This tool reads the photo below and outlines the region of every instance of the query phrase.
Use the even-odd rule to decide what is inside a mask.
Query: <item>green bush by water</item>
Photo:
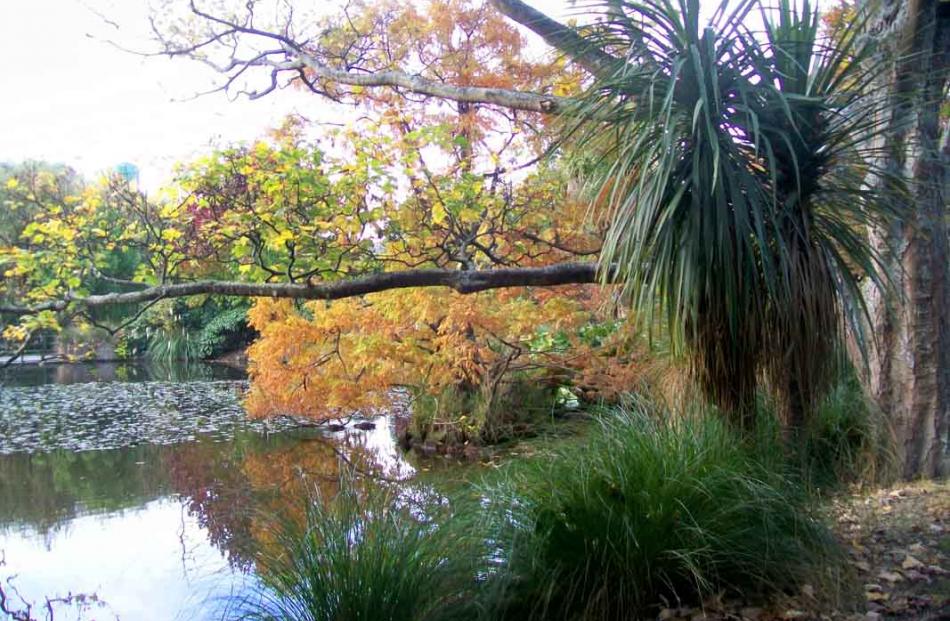
[[[180,300],[165,300],[153,306],[132,322],[124,331],[120,345],[124,355],[130,357],[142,352],[152,361],[168,364],[181,361],[188,361],[212,358],[246,346],[255,334],[247,325],[246,317],[249,304],[244,300],[234,301],[208,298],[201,305],[191,306]]]
[[[471,498],[458,491],[450,509],[439,505],[423,519],[404,508],[407,491],[362,494],[345,481],[338,498],[307,504],[305,525],[281,528],[274,554],[261,561],[262,588],[253,599],[242,601],[241,619],[381,620],[414,619],[545,619],[566,621],[630,619],[655,615],[659,606],[699,604],[706,596],[723,592],[758,601],[809,582],[820,589],[837,576],[839,560],[831,534],[813,513],[806,487],[781,474],[790,471],[783,456],[764,461],[764,445],[749,446],[715,416],[672,417],[669,412],[648,403],[635,402],[624,409],[606,411],[586,437],[559,444],[527,460],[513,463],[485,481]]]
[[[421,621],[455,618],[472,618],[462,611],[473,601],[471,592],[475,585],[474,561],[478,554],[465,546],[465,533],[453,532],[453,521],[419,516],[403,506],[394,494],[383,490],[360,492],[346,476],[335,498],[314,498],[306,505],[303,525],[287,519],[279,526],[273,551],[264,554],[259,566],[261,584],[257,592],[237,603],[229,618],[292,621]]]
[[[807,499],[792,482],[762,466],[725,426],[713,418],[671,420],[667,413],[641,403],[604,419],[586,444],[557,451],[551,459],[519,465],[504,482],[489,487],[484,496],[493,500],[495,534],[506,557],[506,566],[489,585],[498,619],[627,619],[655,612],[655,606],[682,600],[694,604],[703,597],[723,590],[751,594],[792,588],[817,576],[833,546],[828,532],[808,509]]]
[[[561,408],[563,399],[557,387],[526,377],[513,377],[489,388],[477,387],[467,390],[456,387],[447,388],[437,395],[419,394],[414,397],[410,434],[421,441],[439,442],[456,446],[471,442],[478,444],[496,444],[509,440],[531,435],[551,421]]]

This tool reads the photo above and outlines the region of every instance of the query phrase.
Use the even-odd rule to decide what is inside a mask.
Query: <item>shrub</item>
[[[452,520],[435,520],[432,515],[424,517],[404,506],[394,494],[380,488],[362,495],[345,476],[338,494],[330,499],[315,497],[306,504],[303,523],[285,520],[277,528],[275,542],[263,551],[259,567],[260,584],[253,594],[236,602],[237,618],[265,620],[350,621],[422,621],[448,618],[457,614],[472,600],[470,591],[475,585],[475,571],[471,560],[478,556],[462,543],[467,538],[452,530]]]
[[[536,433],[538,428],[551,421],[552,417],[562,408],[559,387],[534,378],[516,376],[491,385],[470,388],[446,387],[438,395],[418,394],[413,401],[413,413],[409,433],[420,440],[457,446],[470,442],[478,444],[495,444]]]
[[[586,443],[557,450],[550,459],[517,466],[502,483],[489,486],[484,495],[493,500],[493,532],[505,559],[491,590],[499,618],[590,619],[629,619],[665,602],[695,601],[722,590],[746,594],[790,588],[811,577],[833,547],[828,531],[808,512],[807,499],[792,482],[762,466],[725,426],[713,417],[674,419],[641,403],[607,417]]]
[[[845,366],[802,430],[789,444],[783,436],[777,409],[769,399],[759,398],[759,434],[757,440],[763,460],[768,459],[776,463],[783,458],[792,474],[814,489],[834,488],[850,484],[874,484],[887,482],[895,472],[895,458],[891,428],[887,418],[865,393],[856,373],[850,366]]]
[[[247,306],[240,305],[222,310],[213,315],[199,330],[197,338],[197,351],[201,358],[211,358],[244,346],[249,342],[250,331],[247,325]]]

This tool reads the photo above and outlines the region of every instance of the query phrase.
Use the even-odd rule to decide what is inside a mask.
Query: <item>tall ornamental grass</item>
[[[810,511],[807,497],[793,481],[763,466],[724,424],[713,418],[674,420],[641,403],[606,418],[585,444],[556,451],[550,459],[521,465],[484,492],[491,500],[493,537],[506,557],[490,588],[498,619],[628,619],[656,613],[657,607],[681,602],[693,604],[721,591],[748,596],[791,589],[816,578],[828,566],[834,548],[829,532]]]
[[[258,567],[260,584],[252,593],[232,603],[227,617],[263,621],[429,621],[464,617],[463,609],[473,600],[471,591],[475,584],[473,560],[478,556],[466,546],[467,535],[452,531],[455,522],[447,519],[437,521],[412,509],[391,491],[380,489],[360,491],[344,476],[338,495],[328,498],[317,495],[305,504],[302,520],[284,519],[274,530],[274,540],[263,552]]]

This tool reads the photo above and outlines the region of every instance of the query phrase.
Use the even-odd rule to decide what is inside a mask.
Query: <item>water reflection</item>
[[[163,498],[145,504],[135,509],[99,515],[84,516],[71,521],[68,528],[42,538],[32,536],[29,529],[1,536],[7,560],[6,572],[16,575],[15,585],[27,600],[40,601],[44,595],[62,595],[68,592],[96,593],[106,602],[114,615],[123,620],[148,619],[188,619],[213,617],[221,597],[244,588],[253,578],[232,571],[209,542],[197,519],[183,511],[181,504],[172,498]],[[111,617],[97,614],[96,618]]]
[[[137,361],[133,362],[119,362],[83,362],[68,364],[27,365],[15,364],[0,371],[0,385],[17,386],[38,386],[48,384],[70,384],[96,382],[138,382],[151,381],[174,382],[238,380],[246,378],[245,370],[231,365],[203,362],[167,364]]]
[[[373,431],[350,430],[330,436],[313,429],[246,421],[239,402],[243,382],[195,381],[183,384],[150,380],[139,383],[109,383],[0,387],[0,547],[8,561],[0,579],[17,573],[16,583],[23,594],[34,601],[71,591],[97,592],[122,619],[202,618],[215,607],[199,604],[243,589],[253,579],[254,551],[269,540],[270,516],[291,511],[297,500],[314,488],[327,496],[335,493],[342,467],[394,479],[402,479],[414,473],[395,447],[387,419],[379,418]]]

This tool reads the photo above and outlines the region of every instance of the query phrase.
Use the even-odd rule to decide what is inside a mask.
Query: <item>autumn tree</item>
[[[349,128],[323,133],[319,144],[307,144],[300,123],[291,122],[272,136],[274,143],[221,152],[188,168],[180,182],[189,195],[180,207],[202,248],[215,248],[215,261],[202,260],[194,269],[235,262],[238,277],[306,283],[390,269],[458,269],[466,271],[551,265],[596,256],[602,233],[585,219],[586,206],[571,197],[563,166],[555,159],[540,161],[552,142],[543,118],[461,105],[448,109],[370,92],[346,93],[347,100],[368,110],[365,118]],[[618,320],[597,323],[612,296],[591,286],[548,291],[520,289],[463,296],[444,290],[386,292],[329,304],[257,303],[250,320],[262,337],[250,350],[253,388],[248,404],[253,414],[295,413],[324,419],[388,404],[392,386],[406,387],[414,398],[432,403],[457,441],[497,439],[511,432],[512,416],[531,407],[523,398],[530,383],[540,407],[548,410],[560,386],[573,386],[581,398],[612,396],[642,377],[644,368],[630,328]],[[355,30],[375,29],[378,50],[362,50],[366,58],[385,49],[387,61],[399,53],[424,60],[430,69],[447,80],[532,88],[540,82],[555,83],[560,93],[578,89],[579,76],[557,62],[531,63],[522,58],[523,37],[487,7],[436,6],[427,14],[383,4],[361,15]]]
[[[886,289],[889,271],[880,251],[869,246],[862,227],[887,228],[898,211],[899,171],[882,163],[871,139],[885,132],[879,119],[895,106],[871,94],[882,63],[866,37],[819,37],[817,14],[808,3],[763,9],[765,32],[752,32],[748,16],[762,8],[757,0],[722,2],[709,27],[701,28],[699,1],[600,2],[576,25],[564,25],[518,0],[492,0],[459,6],[436,3],[428,10],[353,2],[337,17],[305,15],[284,3],[272,10],[254,2],[233,10],[190,3],[186,17],[171,9],[154,19],[162,54],[190,57],[215,66],[225,78],[220,88],[260,98],[290,84],[372,113],[396,142],[420,135],[388,122],[410,111],[427,118],[449,109],[454,118],[442,127],[453,148],[451,187],[463,188],[460,201],[450,204],[442,181],[419,177],[419,170],[402,172],[410,183],[395,182],[390,197],[428,214],[428,241],[404,251],[442,254],[411,269],[353,274],[301,281],[257,273],[269,282],[182,281],[163,273],[153,287],[121,296],[49,295],[28,307],[6,308],[21,314],[206,293],[326,300],[413,286],[449,286],[466,293],[508,286],[618,281],[640,320],[653,326],[652,315],[662,316],[707,395],[744,424],[763,373],[785,404],[789,423],[799,426],[825,388],[831,360],[847,329],[860,336],[866,280]],[[606,241],[598,263],[509,264],[480,239],[483,224],[466,230],[468,197],[491,198],[483,160],[499,144],[485,118],[509,118],[513,127],[543,128],[535,145],[519,130],[512,145],[542,154],[568,153],[576,176],[589,180],[587,199]],[[557,70],[516,72],[505,57],[516,32],[499,15],[536,34],[555,52]],[[182,242],[165,238],[155,245],[176,256]],[[560,80],[563,64],[578,75]],[[561,239],[541,240],[558,251]],[[407,150],[425,158],[426,147]],[[493,238],[517,248],[503,234]]]

